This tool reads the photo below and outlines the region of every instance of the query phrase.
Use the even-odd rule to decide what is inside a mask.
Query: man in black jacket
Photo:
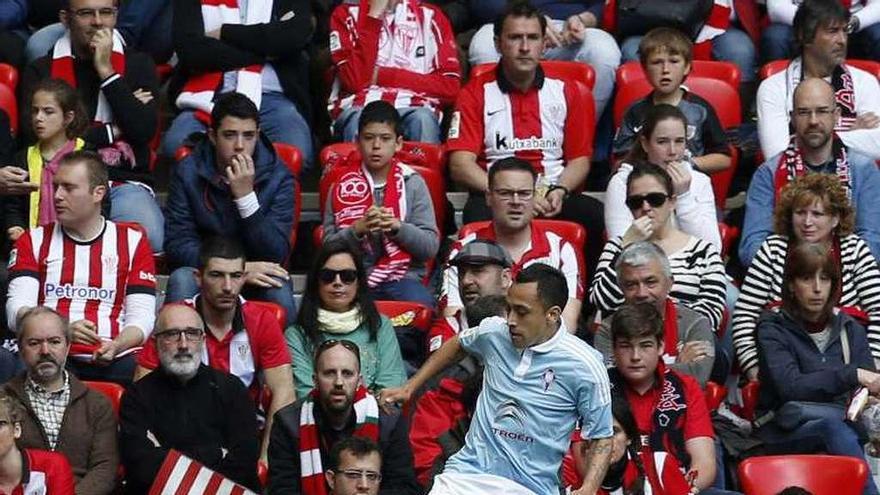
[[[329,451],[341,440],[355,436],[370,438],[379,444],[382,460],[380,494],[385,495],[419,494],[421,490],[414,477],[412,453],[408,438],[408,425],[400,413],[388,414],[379,411],[376,400],[360,383],[360,357],[357,345],[347,340],[327,340],[318,347],[315,358],[315,388],[309,395],[281,409],[275,416],[269,444],[269,485],[267,491],[268,495],[287,494],[315,495],[315,485],[326,483],[325,466],[332,468]]]
[[[146,494],[170,449],[174,449],[228,478],[253,490],[259,490],[256,470],[259,451],[255,409],[244,386],[238,378],[201,364],[205,334],[203,322],[194,308],[179,304],[168,304],[160,311],[154,336],[160,360],[160,368],[133,384],[123,397],[120,414],[120,450],[125,467],[129,493]]]
[[[310,164],[312,155],[307,64],[303,55],[314,31],[309,0],[248,0],[246,12],[237,8],[220,7],[205,0],[175,0],[173,6],[173,36],[181,79],[172,85],[176,106],[181,110],[163,139],[161,154],[170,157],[191,133],[205,131],[214,100],[218,94],[233,91],[244,94],[253,100],[259,109],[262,130],[271,141],[287,143],[298,147],[303,154],[305,167]]]
[[[29,64],[23,71],[20,96],[21,106],[20,127],[27,143],[35,142],[29,114],[33,89],[38,82],[48,77],[64,79],[75,88],[94,123],[82,136],[89,148],[97,149],[107,164],[112,183],[110,220],[127,221],[140,223],[147,232],[153,252],[161,252],[163,243],[164,223],[161,211],[152,194],[152,177],[150,171],[150,143],[156,133],[158,118],[158,83],[153,62],[149,56],[126,49],[121,36],[115,29],[118,10],[115,0],[69,0],[68,6],[58,13],[67,30],[48,54]]]

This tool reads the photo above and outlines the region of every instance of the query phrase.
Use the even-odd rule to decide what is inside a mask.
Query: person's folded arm
[[[197,0],[175,0],[172,23],[174,48],[180,62],[179,67],[190,73],[197,73],[236,70],[250,65],[263,63],[266,58],[255,53],[235,47],[231,44],[206,36],[201,8],[201,2]]]
[[[240,49],[271,59],[281,59],[297,55],[308,46],[314,31],[311,4],[310,0],[292,0],[292,9],[279,12],[278,18],[266,23],[248,25],[238,24],[223,24],[220,33],[220,40]]]

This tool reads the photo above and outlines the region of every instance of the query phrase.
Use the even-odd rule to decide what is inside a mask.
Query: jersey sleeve
[[[594,101],[590,98],[584,98],[582,92],[578,90],[578,83],[571,81],[566,81],[564,88],[568,111],[566,116],[565,129],[565,136],[563,146],[563,156],[566,161],[582,157],[590,157],[593,153],[592,143],[595,131]]]
[[[730,153],[725,132],[713,107],[705,101],[699,102],[706,108],[706,118],[702,125],[701,133],[702,137],[704,155],[715,153],[729,155]]]
[[[268,311],[261,311],[258,327],[259,333],[257,359],[257,366],[261,369],[268,369],[284,365],[291,364],[291,360],[283,334],[278,320]]]
[[[15,242],[14,246],[9,255],[8,268],[10,280],[22,276],[28,276],[39,280],[39,267],[33,247],[32,231],[28,230]]]
[[[159,363],[155,340],[151,338],[147,338],[144,343],[142,349],[138,355],[137,360],[137,364],[142,367],[151,370],[158,368]]]
[[[578,403],[578,410],[580,418],[581,439],[607,438],[613,436],[613,421],[612,417],[610,384],[606,368],[597,352],[591,349],[584,367],[585,372],[590,374],[588,378],[580,380]]]
[[[427,336],[428,348],[428,354],[432,353],[440,348],[442,344],[456,335],[456,333],[449,321],[449,318],[441,316],[437,316],[434,320]]]
[[[127,229],[126,234],[131,239],[135,236],[139,236],[134,251],[131,255],[131,267],[126,286],[126,295],[137,293],[142,293],[151,295],[155,295],[156,289],[155,264],[153,255],[146,234],[140,227]]]
[[[507,326],[504,320],[499,317],[491,317],[483,320],[479,326],[460,331],[459,336],[461,345],[467,352],[480,358],[485,362],[494,345],[494,341],[505,337],[501,334],[506,333]]]
[[[484,148],[484,125],[483,118],[484,102],[482,97],[483,83],[478,77],[468,83],[459,94],[456,105],[450,124],[446,146],[448,151],[468,151],[480,155]]]
[[[684,428],[684,436],[685,440],[701,437],[707,437],[714,438],[714,432],[710,418],[704,395],[697,381],[693,377],[679,373],[678,375],[684,384],[685,389],[687,406],[687,416]]]

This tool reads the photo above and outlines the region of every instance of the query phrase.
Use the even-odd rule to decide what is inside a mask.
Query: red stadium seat
[[[269,476],[268,466],[266,462],[262,460],[258,461],[257,470],[258,479],[262,487],[267,487],[268,483],[268,474]]]
[[[302,155],[300,150],[295,146],[283,143],[273,143],[273,146],[279,158],[285,163],[292,175],[296,178],[295,182],[295,190],[293,223],[289,241],[291,254],[292,253],[296,242],[297,231],[301,210],[301,185],[299,180],[299,176],[302,165]],[[181,146],[176,151],[174,156],[175,162],[179,162],[191,154],[192,150],[189,146]]]
[[[259,307],[269,311],[274,315],[278,322],[282,331],[284,331],[286,324],[286,310],[279,305],[271,302],[248,299],[248,303]]]
[[[116,383],[99,381],[83,381],[83,384],[89,388],[103,394],[109,399],[115,415],[118,420],[121,401],[125,391],[124,387]]]
[[[741,416],[750,421],[754,421],[755,417],[759,394],[760,384],[758,381],[749,381],[741,390],[743,404]]]
[[[403,318],[407,320],[412,320],[407,324],[426,333],[430,330],[433,320],[433,311],[421,304],[409,301],[400,301],[380,300],[375,302],[378,312],[392,320],[396,318]]]
[[[397,158],[413,161],[412,165],[418,165],[436,169],[441,172],[445,172],[445,151],[441,145],[437,144],[412,141],[404,141],[403,147]],[[319,156],[319,161],[323,169],[331,168],[341,160],[345,159],[353,152],[357,150],[357,144],[348,142],[346,143],[335,143],[327,146],[322,149]]]
[[[582,281],[589,280],[589,274],[585,273],[585,263],[583,258],[583,254],[587,237],[587,233],[583,226],[573,222],[561,220],[545,219],[533,219],[534,224],[556,234],[571,243],[578,258],[578,262],[582,272]],[[459,231],[458,238],[461,239],[482,229],[489,225],[490,221],[480,221],[468,223],[462,226]]]
[[[584,84],[591,92],[595,84],[595,71],[590,65],[578,62],[569,61],[545,60],[540,63],[546,75],[553,77],[566,78],[572,78]],[[495,63],[488,63],[475,66],[471,69],[470,78],[482,77],[494,70],[497,64]]]
[[[738,468],[740,483],[745,495],[775,495],[788,486],[797,486],[817,495],[838,494],[860,494],[870,473],[866,461],[852,457],[825,455],[781,455],[752,457],[741,462]]]
[[[740,96],[737,89],[722,80],[702,77],[692,76],[684,83],[691,91],[708,101],[714,109],[723,128],[727,129],[738,126],[741,122]],[[613,109],[614,123],[615,127],[620,127],[625,111],[636,101],[647,95],[652,89],[646,78],[636,79],[634,75],[630,74],[631,80],[625,85],[619,86]],[[731,166],[725,170],[710,175],[716,200],[716,205],[719,209],[724,210],[727,194],[738,164],[739,150],[730,146]]]
[[[880,62],[870,60],[854,59],[847,59],[844,63],[863,70],[872,74],[880,80]],[[762,66],[759,72],[759,79],[763,80],[779,72],[783,71],[788,67],[789,60],[774,60]]]
[[[712,381],[707,381],[704,391],[704,394],[707,406],[710,412],[717,410],[717,409],[724,400],[727,394],[727,390],[724,386]]]
[[[10,122],[10,128],[14,136],[18,135],[19,120],[17,104],[14,91],[4,85],[0,85],[0,109],[6,112]]]
[[[741,73],[737,65],[729,62],[698,60],[693,60],[691,70],[689,77],[702,77],[724,81],[734,88],[738,88],[741,80]],[[616,76],[616,86],[619,87],[640,79],[647,79],[639,61],[631,61],[623,64],[618,68]]]
[[[13,93],[16,91],[19,78],[18,70],[14,66],[0,62],[0,84],[7,86]]]
[[[719,221],[718,226],[722,245],[721,254],[723,258],[729,253],[740,232],[738,228]]]

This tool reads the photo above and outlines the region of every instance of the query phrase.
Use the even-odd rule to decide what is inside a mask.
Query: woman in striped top
[[[760,247],[749,268],[733,313],[732,326],[734,346],[741,368],[750,380],[757,379],[758,363],[756,329],[759,317],[767,306],[780,301],[784,270],[791,241],[819,243],[827,247],[839,263],[842,276],[838,306],[857,309],[868,315],[868,341],[875,360],[880,359],[880,270],[865,241],[853,233],[854,223],[854,212],[840,181],[835,175],[815,173],[801,177],[787,185],[782,191],[774,213],[776,234],[769,236]]]
[[[725,305],[725,278],[723,264],[717,249],[706,241],[685,233],[675,227],[672,219],[676,201],[671,177],[663,168],[645,161],[635,161],[627,181],[627,193],[626,204],[635,219],[623,236],[610,239],[601,255],[591,288],[590,301],[606,316],[614,312],[624,301],[623,293],[618,284],[616,269],[617,260],[623,248],[634,242],[646,240],[651,241],[661,247],[668,257],[673,277],[673,285],[669,293],[672,298],[707,317],[713,328],[717,329],[721,321]],[[651,281],[646,279],[645,284],[650,285]]]

